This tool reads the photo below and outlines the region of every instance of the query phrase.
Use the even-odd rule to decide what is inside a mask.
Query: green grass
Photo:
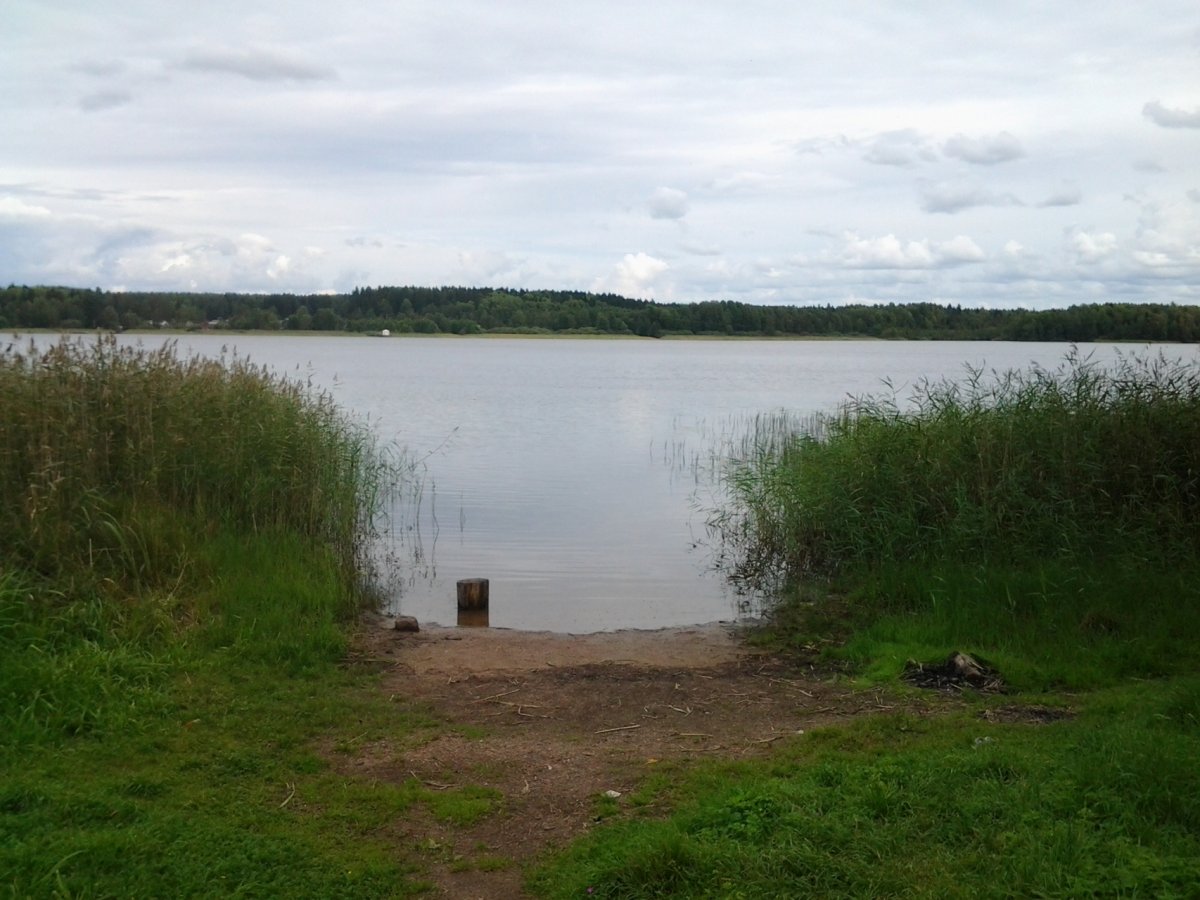
[[[1086,690],[1116,685],[1128,680],[1172,677],[1200,671],[1200,644],[1188,638],[1197,634],[1200,609],[1200,563],[1181,564],[1170,569],[1140,568],[1125,560],[1095,561],[1084,567],[1056,559],[1023,567],[985,567],[954,564],[886,567],[855,579],[842,602],[844,615],[837,646],[829,649],[829,657],[849,661],[863,676],[883,682],[895,681],[908,660],[934,661],[955,649],[980,655],[1002,671],[1010,688],[1017,691]],[[806,643],[803,630],[781,629],[776,636],[783,646]]]
[[[800,736],[766,763],[705,765],[689,774],[666,794],[675,811],[668,819],[635,818],[602,828],[558,857],[534,876],[533,885],[544,897],[652,898],[929,897],[1193,896],[1200,881],[1200,777],[1193,762],[1200,743],[1193,706],[1199,681],[1193,677],[1146,705],[1147,691],[1119,690],[1098,695],[1079,719],[1051,726],[989,724],[970,712],[934,720],[892,715]]]
[[[200,555],[222,561],[230,575],[213,582],[195,609],[195,621],[173,639],[125,634],[104,620],[101,603],[88,608],[94,619],[66,616],[10,575],[0,590],[0,608],[20,614],[7,619],[0,645],[4,689],[0,707],[0,888],[17,896],[405,896],[421,887],[410,875],[413,862],[395,850],[398,830],[416,805],[454,822],[490,812],[489,798],[464,788],[448,796],[413,783],[390,785],[338,773],[338,747],[357,749],[386,739],[419,741],[442,726],[426,712],[378,692],[370,668],[345,665],[346,628],[339,618],[337,566],[330,555],[306,554],[300,562],[284,536],[261,535],[199,548]]]

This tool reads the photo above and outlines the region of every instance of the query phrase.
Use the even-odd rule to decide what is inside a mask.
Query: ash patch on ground
[[[1004,681],[999,672],[984,660],[959,652],[953,652],[941,663],[930,664],[909,660],[901,676],[904,681],[917,687],[947,691],[960,691],[967,689],[988,693],[1004,693],[1006,689]]]

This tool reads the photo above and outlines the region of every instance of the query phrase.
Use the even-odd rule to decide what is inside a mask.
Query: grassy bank
[[[659,783],[638,799],[675,808],[670,818],[638,817],[601,829],[541,872],[536,883],[544,896],[626,898],[971,897],[1191,897],[1200,879],[1196,837],[1200,814],[1195,797],[1200,785],[1194,764],[1198,681],[1194,679],[1145,697],[1119,692],[1095,696],[1078,718],[1053,725],[991,724],[970,713],[939,720],[890,715],[798,738],[765,763],[705,765],[670,784]]]
[[[1194,896],[1200,892],[1200,627],[1200,556],[1197,552],[1198,380],[1195,369],[1137,360],[1108,373],[1074,360],[1059,373],[1033,372],[925,390],[912,412],[865,400],[809,437],[763,419],[733,477],[737,501],[719,519],[733,572],[743,584],[781,597],[765,640],[872,689],[885,685],[901,708],[920,693],[900,680],[910,659],[931,664],[960,649],[989,662],[1004,679],[1005,693],[962,692],[958,709],[935,717],[899,711],[778,741],[767,761],[656,765],[626,798],[599,810],[608,820],[531,875],[531,888],[546,897]],[[0,355],[0,893],[15,896],[408,896],[422,893],[421,852],[407,826],[417,820],[466,825],[499,808],[502,798],[479,787],[359,778],[354,765],[364,747],[386,745],[398,752],[449,727],[401,698],[375,689],[374,663],[349,653],[354,618],[370,588],[365,541],[396,468],[323,398],[234,359],[211,363],[99,342]]]
[[[1002,694],[962,689],[962,711],[934,719],[899,713],[791,739],[768,763],[713,764],[647,785],[638,800],[649,810],[672,809],[670,816],[638,815],[604,828],[542,869],[536,883],[546,897],[692,897],[1195,896],[1200,890],[1200,649],[1200,369],[1134,358],[1105,371],[1074,357],[1055,373],[1040,370],[924,386],[911,409],[876,400],[858,401],[811,433],[798,433],[780,421],[761,421],[731,475],[735,500],[716,517],[731,573],[743,586],[780,597],[766,638],[783,652],[818,656],[856,681],[915,697],[921,692],[900,679],[913,662],[936,665],[954,650],[972,653],[999,672]]]
[[[338,773],[338,756],[386,733],[394,740],[417,739],[434,725],[426,714],[374,692],[370,667],[347,658],[348,634],[367,588],[366,540],[393,471],[365,432],[340,416],[327,399],[233,358],[217,362],[177,358],[173,352],[124,349],[103,341],[61,344],[43,352],[13,349],[0,358],[0,846],[0,894],[24,896],[405,896],[420,889],[395,835],[396,825],[413,808],[454,821],[480,814],[493,801],[461,791],[434,794],[417,783],[381,786]]]

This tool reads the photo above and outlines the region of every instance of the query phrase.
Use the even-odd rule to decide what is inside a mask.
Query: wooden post
[[[489,580],[485,578],[460,579],[457,583],[457,604],[459,610],[487,610],[489,599]]]
[[[457,626],[462,627],[485,628],[489,627],[489,611],[486,609],[459,609],[457,613]]]

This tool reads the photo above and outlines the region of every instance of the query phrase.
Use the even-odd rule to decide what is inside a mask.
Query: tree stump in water
[[[460,579],[457,583],[457,605],[459,610],[487,610],[489,601],[489,580],[485,578]]]

